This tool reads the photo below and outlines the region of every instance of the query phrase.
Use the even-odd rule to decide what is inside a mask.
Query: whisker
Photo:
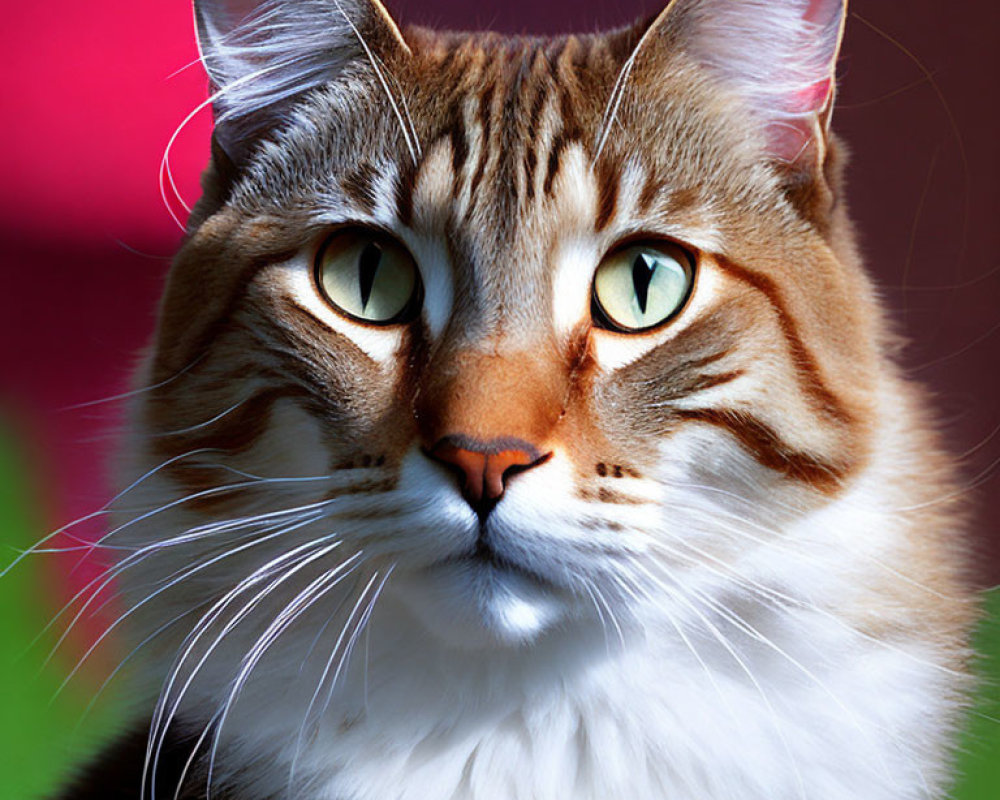
[[[55,615],[35,638],[28,648],[33,647],[76,602],[93,589],[90,598],[70,624],[60,641],[66,637],[69,632],[89,606],[124,570],[142,562],[147,557],[166,548],[189,542],[209,535],[255,525],[264,520],[292,515],[315,508],[320,509],[328,504],[324,501],[294,508],[221,523],[213,523],[193,528],[178,536],[171,539],[156,542],[136,550],[109,569],[89,582],[72,597]],[[262,531],[274,530],[274,526],[263,526]],[[59,648],[58,642],[52,654]],[[95,584],[100,584],[95,590]]]
[[[356,37],[372,67],[381,86],[400,125],[407,148],[414,164],[419,163],[419,143],[412,140],[403,116],[396,102],[383,72],[379,65],[377,60],[367,42],[344,9],[339,0],[332,0],[335,6]]]
[[[140,476],[96,511],[91,512],[68,523],[48,534],[31,547],[21,551],[17,558],[0,571],[0,578],[2,578],[28,555],[60,553],[95,549],[108,535],[103,536],[95,542],[68,536],[71,540],[80,542],[80,546],[69,548],[43,548],[42,545],[61,535],[65,535],[74,527],[102,516],[114,513],[111,507],[133,490],[162,470],[186,458],[202,453],[215,451],[215,448],[198,448],[172,457]]]
[[[208,659],[232,630],[250,615],[255,608],[277,589],[305,567],[330,553],[340,545],[339,540],[325,545],[333,536],[327,536],[299,547],[272,560],[228,592],[207,612],[188,636],[170,672],[154,711],[143,774],[143,785],[150,779],[155,785],[155,776],[158,770],[160,753],[170,726],[188,690]],[[191,670],[168,712],[168,706],[174,685],[179,678],[181,669],[199,641],[235,598],[267,578],[268,572],[285,560],[292,564],[247,602],[225,625]],[[337,569],[345,569],[362,556],[359,552],[339,564]],[[302,552],[323,544],[319,551],[299,558]],[[150,800],[155,800],[155,786]]]
[[[606,652],[610,658],[611,653],[611,649],[609,633],[603,609],[599,603],[593,590],[593,582],[581,576],[581,584],[589,596],[597,614],[604,635]]]
[[[208,427],[221,420],[251,400],[252,396],[243,399],[234,404],[205,421],[194,425],[179,429],[151,434],[149,438],[162,438],[178,436],[189,434]]]
[[[179,379],[201,362],[208,354],[202,353],[189,364],[170,377],[155,384],[94,400],[62,407],[61,411],[72,411],[110,403],[132,398],[164,387]]]
[[[176,788],[174,794],[173,800],[180,800],[182,790],[190,770],[198,756],[198,753],[208,736],[217,723],[221,712],[217,711],[207,723],[192,749],[183,767],[180,772]]]
[[[700,598],[702,602],[716,611],[720,617],[751,638],[779,655],[806,677],[832,700],[835,705],[845,713],[853,726],[863,737],[874,745],[878,745],[854,711],[848,707],[836,693],[811,670],[744,619],[710,595],[694,588],[691,593]],[[873,745],[872,750],[876,755],[887,777],[891,777],[891,772],[878,747]],[[889,733],[880,727],[879,732],[883,734]]]
[[[661,542],[656,544],[657,548],[663,549],[671,555],[685,560],[692,565],[706,570],[728,584],[734,584],[747,590],[770,607],[779,610],[785,610],[789,607],[804,610],[822,617],[848,632],[868,642],[890,650],[922,666],[930,667],[952,677],[964,679],[965,675],[960,672],[918,657],[851,625],[831,612],[804,598],[794,597],[752,579],[733,566],[700,550],[679,537],[675,537],[676,543],[693,551],[698,557],[684,553]],[[714,568],[705,563],[701,559],[717,564],[721,569]]]
[[[210,796],[212,777],[223,728],[233,706],[246,684],[252,672],[268,650],[292,624],[319,600],[340,583],[350,572],[344,573],[341,565],[334,569],[321,574],[296,595],[267,627],[244,659],[225,702],[213,738],[206,781],[206,797]]]
[[[645,45],[657,27],[660,17],[658,17],[643,34],[620,70],[608,101],[607,107],[604,113],[599,136],[592,162],[593,165],[599,160],[610,135],[612,126],[617,116],[630,77],[636,60]]]
[[[200,563],[188,569],[148,595],[112,622],[91,645],[77,664],[69,673],[56,691],[55,696],[58,697],[83,664],[108,636],[131,615],[150,602],[188,578],[228,558],[317,521],[322,516],[317,516],[289,525],[261,538],[256,538],[252,541],[239,547],[228,549],[221,554]],[[68,634],[69,627],[56,644],[57,649]],[[82,608],[80,614],[88,607],[93,597]],[[73,620],[79,620],[79,614]]]
[[[167,184],[173,192],[175,199],[188,215],[193,209],[183,198],[176,183],[170,164],[170,155],[177,139],[183,131],[200,112],[216,103],[228,93],[281,68],[283,64],[273,64],[251,72],[226,84],[200,103],[184,118],[171,135],[166,146],[160,163],[159,186],[161,198],[166,209],[177,226],[182,232],[186,231],[186,226],[177,215],[167,196]],[[221,114],[215,121],[217,126],[229,115]]]
[[[107,677],[102,682],[89,701],[75,727],[78,731],[107,689],[124,668],[129,661],[145,646],[162,633],[209,603],[210,601],[205,602],[183,612],[162,624],[146,637],[123,658],[119,662]]]
[[[317,717],[317,722],[328,707],[338,680],[345,663],[353,649],[357,636],[368,620],[375,603],[396,566],[394,563],[387,571],[364,611],[359,618],[352,632],[348,634],[357,613],[371,588],[379,577],[378,571],[374,572],[352,608],[324,666],[316,687],[304,714],[296,742],[296,746],[289,774],[289,786],[293,783],[298,759],[310,717],[329,675],[335,659],[340,653],[340,658],[332,677],[326,699]],[[350,635],[345,647],[345,638]]]
[[[750,681],[765,705],[771,718],[775,730],[789,759],[796,781],[799,795],[803,800],[807,798],[802,775],[772,702],[746,662],[737,652],[732,644],[701,610],[688,598],[685,591],[670,574],[664,571],[663,576],[673,582],[675,591],[658,579],[639,561],[635,560],[634,565],[664,591],[690,609],[701,621],[704,627],[732,658]]]

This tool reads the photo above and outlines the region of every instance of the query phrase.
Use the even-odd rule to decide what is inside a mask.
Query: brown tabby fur
[[[155,465],[177,457],[163,472],[197,513],[223,515],[251,504],[260,488],[234,484],[225,466],[249,470],[266,461],[280,410],[300,409],[320,427],[322,440],[308,445],[323,454],[329,472],[369,468],[373,476],[348,491],[375,497],[396,485],[403,456],[449,435],[525,440],[573,466],[576,495],[598,506],[637,506],[652,502],[635,487],[656,468],[657,448],[693,426],[715,432],[742,465],[715,475],[706,463],[704,481],[741,495],[751,509],[783,524],[830,505],[859,483],[890,440],[897,468],[882,490],[903,531],[885,549],[890,570],[865,577],[837,612],[862,634],[882,640],[933,642],[943,665],[964,674],[972,604],[953,533],[961,525],[950,461],[941,452],[918,390],[905,383],[891,359],[897,345],[861,265],[843,197],[843,148],[819,117],[814,140],[792,163],[771,158],[750,114],[683,46],[689,19],[668,9],[656,18],[610,34],[549,39],[398,29],[375,4],[359,30],[379,58],[421,149],[414,162],[384,88],[364,61],[349,65],[337,81],[307,96],[278,130],[266,132],[250,160],[231,157],[219,145],[166,289],[139,423],[148,436],[141,460]],[[296,301],[281,266],[304,253],[310,260],[334,226],[326,215],[369,223],[387,207],[418,261],[435,246],[454,289],[451,310],[437,331],[426,318],[379,337],[396,336],[390,358],[378,359],[354,338]],[[681,239],[698,260],[694,299],[669,326],[637,337],[593,328],[586,303],[557,320],[559,247],[576,238],[595,238],[603,252],[638,235]],[[637,53],[614,115],[608,105],[632,53]],[[723,560],[741,544],[728,539],[707,546],[710,555]],[[614,533],[619,523],[594,521],[595,530]],[[959,678],[953,690],[957,710],[964,686]]]

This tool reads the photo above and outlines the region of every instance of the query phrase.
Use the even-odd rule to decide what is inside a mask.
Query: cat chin
[[[405,575],[397,574],[391,584],[393,592],[427,630],[448,646],[461,649],[479,649],[495,647],[513,647],[530,644],[565,620],[571,613],[571,603],[561,590],[513,569],[469,561],[448,561]]]

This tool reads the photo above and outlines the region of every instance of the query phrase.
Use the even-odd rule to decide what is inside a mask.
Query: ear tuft
[[[778,161],[793,164],[826,134],[834,92],[835,67],[846,17],[846,0],[675,0],[669,12],[678,15],[685,46],[695,58],[714,69],[725,83],[735,89],[746,101],[765,127],[770,155]]]
[[[274,126],[287,106],[306,92],[336,79],[350,63],[366,60],[370,43],[406,48],[398,29],[378,0],[195,0],[195,17],[202,60],[212,82],[217,142],[237,164],[260,135]]]

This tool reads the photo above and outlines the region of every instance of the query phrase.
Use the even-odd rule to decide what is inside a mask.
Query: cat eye
[[[329,237],[320,249],[316,261],[316,281],[327,301],[347,317],[363,322],[380,325],[400,324],[412,320],[419,312],[422,290],[419,273],[413,257],[400,243],[380,232],[352,228],[338,231]]]
[[[640,333],[656,328],[674,317],[685,305],[691,293],[694,280],[694,258],[681,247],[668,241],[633,243],[614,251],[603,260],[595,273],[592,298],[592,316],[597,326],[622,333]]]

